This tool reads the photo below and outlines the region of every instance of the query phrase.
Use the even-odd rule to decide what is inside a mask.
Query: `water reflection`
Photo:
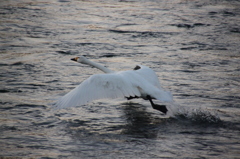
[[[128,135],[138,138],[157,138],[158,134],[159,126],[164,120],[164,119],[155,116],[150,112],[147,111],[145,106],[142,105],[137,103],[133,103],[129,102],[130,103],[126,103],[122,104],[124,115],[123,115],[126,120],[126,125],[124,125],[124,129],[123,129],[122,133]]]
[[[158,138],[159,130],[166,125],[165,123],[170,119],[164,119],[159,113],[159,116],[148,110],[146,110],[146,106],[137,103],[127,102],[117,106],[117,111],[114,107],[110,108],[115,111],[122,112],[120,116],[116,116],[106,117],[100,115],[105,112],[99,112],[100,114],[96,117],[89,114],[89,118],[75,119],[71,120],[71,119],[67,121],[67,129],[66,127],[67,133],[72,134],[74,139],[80,140],[84,137],[85,138],[91,138],[91,141],[94,137],[97,140],[104,140],[107,138],[114,138],[114,140],[123,140],[119,139],[119,135],[125,138],[126,137],[130,136],[135,138],[139,138],[154,139]],[[82,116],[79,114],[72,114],[72,116]]]

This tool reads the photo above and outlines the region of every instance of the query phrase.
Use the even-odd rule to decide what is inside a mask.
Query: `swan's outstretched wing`
[[[144,85],[142,84],[141,83],[141,88],[143,88],[146,93],[151,96],[151,97],[164,102],[171,102],[173,99],[171,92],[167,91],[166,91],[162,88],[159,80],[155,72],[150,68],[146,66],[140,65],[138,65],[140,68],[134,71],[143,78],[149,83]]]
[[[162,89],[158,78],[155,72],[150,68],[146,66],[141,65],[137,65],[141,68],[139,69],[137,69],[136,72],[141,76],[150,83],[156,87],[160,89]]]
[[[55,105],[55,107],[60,109],[63,108],[78,106],[83,105],[91,101],[104,98],[116,98],[133,96],[140,96],[141,94],[138,88],[141,82],[137,82],[138,78],[139,78],[137,74],[134,73],[134,71],[123,71],[125,72],[121,72],[110,74],[99,74],[93,75],[84,81],[78,86],[74,89],[61,98],[59,100]]]

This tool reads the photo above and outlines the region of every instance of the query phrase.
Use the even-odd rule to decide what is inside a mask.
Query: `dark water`
[[[119,1],[74,1],[66,0],[52,1],[2,0],[0,4],[0,64],[1,68],[0,79],[1,124],[0,129],[0,158],[130,158],[240,158],[240,89],[240,2],[236,0],[217,0],[189,1],[185,0]],[[72,89],[89,76],[101,71],[72,62],[69,59],[79,55],[85,55],[89,58],[101,63],[114,70],[125,70],[134,68],[136,64],[147,65],[156,71],[164,88],[173,92],[175,103],[167,105],[176,111],[174,117],[162,116],[159,112],[152,109],[149,102],[138,99],[129,102],[124,99],[97,101],[84,106],[67,110],[53,111],[50,106],[58,98]]]

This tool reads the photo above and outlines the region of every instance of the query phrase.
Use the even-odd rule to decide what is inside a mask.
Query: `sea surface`
[[[240,158],[240,0],[88,0],[1,0],[0,7],[0,159],[36,158],[43,159],[71,158],[126,159],[146,159],[159,158],[178,159],[194,158],[235,159]],[[150,103],[142,99],[136,99],[128,101],[124,99],[105,99],[96,101],[74,108],[59,110],[52,109],[52,105],[62,96],[74,88],[93,74],[101,74],[100,70],[71,61],[70,58],[82,55],[115,71],[126,70],[131,70],[138,64],[146,65],[154,70],[158,76],[163,88],[173,93],[174,102],[167,104],[170,114],[164,115],[151,107]]]

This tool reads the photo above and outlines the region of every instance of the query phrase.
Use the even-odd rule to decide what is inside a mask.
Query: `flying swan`
[[[153,108],[160,111],[165,114],[166,114],[168,110],[165,105],[160,105],[154,104],[152,99],[159,100],[165,102],[172,102],[172,96],[170,92],[165,91],[161,88],[160,83],[157,76],[153,70],[146,66],[138,65],[132,70],[125,71],[115,72],[97,63],[91,61],[82,56],[78,57],[70,59],[77,62],[95,67],[107,74],[96,74],[91,76],[87,79],[82,82],[81,84],[59,99],[55,105],[57,109],[79,106],[83,105],[91,101],[104,98],[112,98],[110,99],[119,98],[126,98],[129,100],[135,98],[142,98],[146,100],[149,100]]]

